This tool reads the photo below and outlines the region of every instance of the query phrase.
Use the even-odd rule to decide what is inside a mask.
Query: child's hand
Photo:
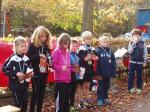
[[[138,43],[140,39],[136,36],[133,37],[133,42],[134,44]]]
[[[144,62],[143,67],[146,67],[148,65],[145,63]]]
[[[85,57],[84,60],[87,61],[89,60],[89,57]]]
[[[91,55],[89,53],[84,59],[85,61],[89,61],[91,59]]]
[[[42,58],[45,58],[43,59],[47,60],[47,57],[43,54],[38,55]]]
[[[99,59],[98,56],[94,55],[96,56],[93,56],[92,60],[98,60]]]
[[[23,73],[19,72],[18,71],[16,75],[19,77],[20,80],[23,80],[25,76]]]
[[[75,71],[75,73],[80,73],[80,67],[78,66],[76,66]]]
[[[29,72],[31,73],[27,73],[25,78],[29,78],[33,77],[34,73],[35,72]]]
[[[62,65],[62,70],[65,71],[67,71],[67,66],[65,64],[63,67]]]
[[[97,55],[95,60],[99,60],[99,57]]]

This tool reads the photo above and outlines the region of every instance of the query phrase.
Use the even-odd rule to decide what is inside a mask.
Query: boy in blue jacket
[[[133,29],[132,32],[132,39],[130,43],[129,42],[128,50],[130,57],[130,61],[128,78],[128,89],[130,93],[134,93],[135,92],[135,88],[133,88],[134,76],[136,70],[137,78],[137,88],[136,90],[139,95],[142,91],[142,71],[143,63],[144,65],[147,61],[147,49],[145,45],[144,41],[141,40],[141,36],[142,32],[138,29]]]
[[[102,78],[100,80],[100,77],[98,81],[97,96],[97,103],[100,107],[101,106],[105,104],[109,104],[110,102],[108,96],[108,91],[110,87],[110,79],[111,77],[115,77],[116,73],[116,62],[115,57],[112,51],[109,47],[109,37],[105,36],[103,36],[99,38],[99,40],[100,46],[96,49],[96,53],[98,57],[98,62],[96,70],[96,75],[97,75]]]

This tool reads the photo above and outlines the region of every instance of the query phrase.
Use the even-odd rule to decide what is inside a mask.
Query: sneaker
[[[98,100],[97,103],[98,106],[103,106],[104,105],[104,101],[102,100]]]
[[[78,104],[79,109],[80,108],[84,108],[84,103],[83,99],[79,101],[81,102]]]
[[[138,89],[136,90],[138,94],[141,94],[142,92],[142,90],[140,89]]]
[[[85,101],[84,100],[83,105],[86,107],[90,106],[89,105],[89,103]]]
[[[135,88],[133,88],[129,90],[130,93],[134,93],[135,92]]]
[[[81,109],[82,107],[80,103],[78,103],[77,106],[78,109]]]
[[[75,112],[75,109],[72,105],[69,109],[69,112]]]
[[[106,104],[110,104],[110,100],[107,98],[105,99],[104,100],[105,105]]]

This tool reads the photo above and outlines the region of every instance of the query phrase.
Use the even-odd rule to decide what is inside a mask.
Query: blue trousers
[[[135,72],[136,70],[137,80],[137,88],[142,89],[142,69],[143,65],[141,64],[136,64],[130,63],[129,69],[128,80],[128,88],[129,90],[133,88],[134,82],[134,78]]]
[[[108,91],[110,87],[110,77],[103,77],[101,78],[103,79],[98,81],[97,95],[97,100],[102,100],[108,98]]]

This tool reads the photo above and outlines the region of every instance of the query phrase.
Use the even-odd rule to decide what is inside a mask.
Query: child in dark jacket
[[[135,88],[133,88],[134,76],[135,70],[137,74],[137,92],[139,95],[142,91],[142,70],[143,64],[145,64],[147,60],[147,49],[145,45],[144,41],[141,40],[141,34],[142,32],[138,29],[133,29],[132,34],[133,38],[132,36],[132,41],[129,43],[128,50],[130,56],[129,67],[128,83],[128,89],[130,93],[134,93],[135,92]]]
[[[80,77],[79,76],[80,80],[81,83],[80,84],[82,85],[83,89],[82,88],[84,98],[82,99],[81,99],[80,103],[81,105],[79,106],[85,105],[83,106],[88,106],[91,102],[89,90],[90,86],[91,81],[92,83],[94,73],[93,68],[93,62],[92,55],[95,51],[95,49],[91,46],[91,42],[93,41],[91,41],[93,36],[91,32],[90,31],[86,31],[82,33],[81,37],[83,41],[83,45],[80,46],[78,52],[79,60],[80,70],[81,68]]]
[[[36,28],[32,36],[32,42],[30,46],[29,47],[27,54],[30,60],[33,67],[34,75],[32,79],[32,96],[30,106],[30,112],[42,112],[42,108],[44,95],[47,81],[48,72],[48,68],[50,65],[51,64],[50,59],[50,42],[51,36],[49,31],[46,27],[42,26],[38,26],[40,27]]]
[[[100,107],[101,106],[105,104],[109,104],[110,102],[108,96],[108,91],[110,87],[110,79],[111,77],[115,77],[116,73],[116,64],[115,57],[112,51],[109,47],[109,37],[105,36],[103,36],[99,38],[99,42],[100,44],[99,48],[96,49],[96,53],[98,57],[98,61],[97,66],[96,75],[97,75],[101,76],[101,80],[100,77],[98,81],[97,96],[97,101],[98,99],[97,103]]]
[[[14,49],[15,53],[11,56],[8,59],[5,63],[3,67],[3,71],[8,77],[9,75],[9,86],[12,91],[14,98],[15,102],[15,106],[21,108],[21,112],[25,112],[27,111],[27,107],[28,101],[27,102],[28,96],[28,88],[30,80],[27,79],[30,78],[34,75],[33,74],[32,66],[31,66],[29,58],[25,55],[24,55],[26,51],[26,46],[27,44],[24,38],[20,36],[16,38],[14,44]]]

